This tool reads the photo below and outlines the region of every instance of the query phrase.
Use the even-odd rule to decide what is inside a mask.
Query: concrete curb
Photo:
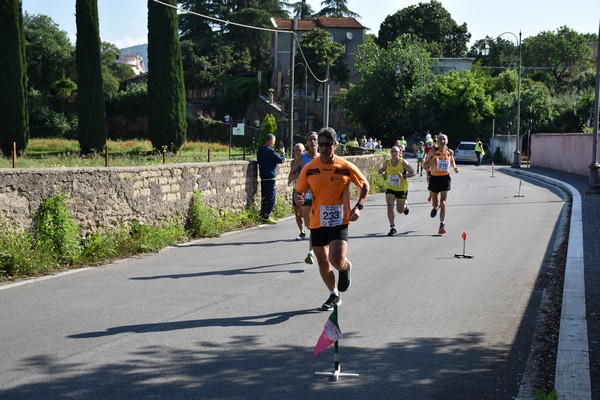
[[[555,387],[560,400],[591,400],[591,387],[585,294],[584,262],[583,245],[583,224],[581,196],[578,190],[569,184],[549,177],[527,171],[511,169],[506,169],[505,172],[526,176],[560,188],[570,193],[572,200],[568,247],[564,283],[555,376]]]

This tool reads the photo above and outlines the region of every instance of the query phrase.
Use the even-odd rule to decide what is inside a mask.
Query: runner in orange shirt
[[[446,234],[445,221],[447,205],[447,197],[451,187],[450,169],[453,169],[455,173],[459,173],[459,169],[456,165],[453,155],[453,150],[447,147],[448,137],[444,134],[439,134],[437,140],[437,146],[429,151],[426,160],[423,164],[423,168],[430,168],[431,175],[429,179],[429,190],[432,194],[432,209],[430,214],[431,218],[435,218],[437,214],[438,208],[440,208],[440,224],[438,234]]]
[[[296,187],[296,197],[298,205],[304,203],[304,193],[310,188],[313,197],[310,217],[311,241],[317,260],[321,276],[331,295],[321,307],[323,311],[332,309],[334,304],[341,305],[340,292],[346,291],[351,283],[351,273],[352,263],[347,259],[348,239],[348,225],[359,218],[369,191],[369,183],[359,169],[352,163],[335,155],[337,134],[333,128],[323,128],[318,134],[318,145],[320,156],[307,164],[301,171]],[[354,183],[360,191],[359,197],[355,206],[350,208],[349,187],[350,183]],[[339,278],[336,286],[335,276],[332,267],[339,271]]]

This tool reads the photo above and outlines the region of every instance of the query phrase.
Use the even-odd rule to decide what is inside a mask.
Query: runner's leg
[[[322,278],[325,284],[330,291],[334,290],[336,287],[335,275],[331,267],[329,260],[329,246],[314,246],[313,250],[316,256],[319,267],[319,271]]]
[[[312,244],[310,238],[310,220],[311,206],[308,206],[304,205],[301,210],[303,215],[304,225],[307,227],[309,239],[308,243],[309,247],[309,253],[312,249]]]
[[[348,266],[347,251],[348,242],[344,240],[332,240],[329,245],[329,262],[335,269],[340,270],[346,270]]]
[[[440,221],[441,223],[445,223],[446,212],[447,202],[448,191],[442,191],[440,194],[440,203],[441,201],[440,208]]]
[[[395,195],[393,194],[388,193],[384,196],[386,197],[387,213],[388,219],[391,227],[395,225],[394,205],[395,199]]]

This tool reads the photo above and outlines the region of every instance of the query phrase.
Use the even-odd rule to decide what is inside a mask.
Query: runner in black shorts
[[[291,166],[291,170],[297,171],[293,174],[290,170],[290,175],[287,180],[294,183],[293,198],[293,202],[296,206],[296,194],[295,185],[303,167],[311,161],[319,156],[317,141],[317,133],[312,131],[307,134],[306,152],[303,153],[295,159]],[[312,201],[312,195],[309,188],[304,195],[304,203],[297,206],[304,221],[305,226],[310,229],[310,212]],[[315,264],[315,256],[312,247],[311,241],[309,239],[308,248],[308,253],[304,260],[305,263],[311,265]]]
[[[294,147],[294,159],[291,164],[289,173],[288,178],[288,184],[291,184],[293,188],[297,182],[297,178],[302,167],[301,161],[302,155],[306,152],[303,143],[297,143]],[[297,240],[302,240],[306,238],[306,234],[304,228],[302,209],[302,206],[297,206],[295,198],[295,189],[293,189],[292,203],[295,219],[300,232],[296,239]]]
[[[311,229],[311,239],[313,246],[328,246],[331,242],[335,240],[339,240],[348,241],[348,225],[340,225],[333,227],[323,227],[319,228]]]
[[[344,292],[350,287],[352,265],[347,256],[348,242],[348,225],[359,218],[361,210],[369,192],[369,183],[356,165],[335,155],[336,144],[336,132],[331,128],[323,128],[318,135],[318,146],[320,155],[305,165],[301,172],[296,186],[298,203],[303,204],[306,193],[310,189],[312,193],[312,201],[310,221],[311,239],[313,250],[318,262],[320,275],[329,291],[329,297],[321,307],[320,310],[330,310],[336,305],[341,305],[340,292]],[[359,190],[360,194],[355,206],[351,208],[348,187],[352,182]],[[339,271],[337,285],[333,268]]]
[[[451,187],[450,171],[452,168],[455,173],[459,173],[459,169],[456,165],[453,155],[453,151],[447,146],[448,139],[445,134],[438,134],[437,147],[430,150],[423,165],[431,170],[431,175],[429,179],[429,189],[432,194],[432,209],[430,213],[431,218],[435,218],[440,207],[440,224],[438,234],[446,234],[445,222],[447,203],[447,197]]]

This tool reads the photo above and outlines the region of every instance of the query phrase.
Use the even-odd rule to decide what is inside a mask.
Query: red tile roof
[[[308,31],[317,28],[342,28],[363,29],[367,28],[354,18],[340,17],[320,17],[315,20],[298,20],[298,31]],[[292,30],[292,19],[271,19],[274,28],[281,30]]]

